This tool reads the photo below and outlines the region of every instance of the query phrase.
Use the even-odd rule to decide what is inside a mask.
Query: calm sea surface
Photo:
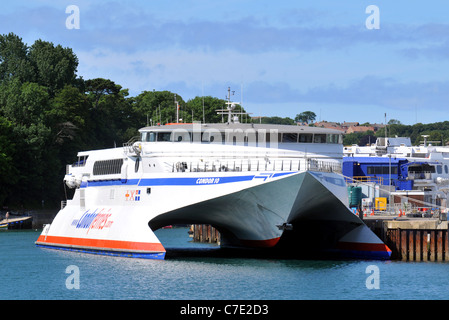
[[[17,299],[45,299],[109,299],[192,300],[279,300],[330,299],[394,300],[427,299],[436,300],[449,299],[449,263],[423,262],[419,263],[387,261],[341,261],[285,260],[232,257],[211,257],[206,254],[219,249],[213,245],[192,243],[185,228],[159,230],[155,232],[168,251],[176,251],[176,255],[167,255],[166,260],[149,260],[112,257],[39,248],[34,243],[41,231],[0,231],[0,269],[1,275],[0,300]],[[79,270],[79,288],[67,288],[76,283],[74,270]],[[183,254],[183,250],[200,254]]]

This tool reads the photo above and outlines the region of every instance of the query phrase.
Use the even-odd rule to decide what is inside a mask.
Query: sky
[[[240,103],[253,116],[276,116],[293,118],[303,111],[313,111],[319,120],[336,122],[383,123],[394,118],[404,124],[429,123],[449,120],[449,0],[410,1],[396,0],[317,0],[313,1],[297,0],[145,0],[138,1],[16,0],[2,3],[0,7],[0,34],[15,33],[29,46],[40,39],[71,48],[79,59],[77,74],[85,79],[102,78],[109,79],[129,90],[131,96],[136,96],[144,91],[168,90],[178,94],[186,101],[197,96],[210,96],[225,99],[229,86],[234,93],[231,99]],[[372,4],[378,11],[371,11]]]

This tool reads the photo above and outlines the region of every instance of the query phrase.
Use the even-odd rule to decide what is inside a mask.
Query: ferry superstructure
[[[80,152],[76,163],[68,166],[64,180],[68,186],[75,189],[74,196],[58,214],[50,225],[46,225],[36,242],[37,246],[123,256],[163,259],[166,251],[153,231],[166,225],[181,224],[211,224],[221,232],[222,246],[227,246],[287,249],[297,254],[301,250],[355,257],[388,259],[392,251],[349,210],[346,184],[341,174],[342,138],[339,131],[305,126],[266,125],[229,122],[220,124],[176,124],[141,128],[139,140],[119,148]]]

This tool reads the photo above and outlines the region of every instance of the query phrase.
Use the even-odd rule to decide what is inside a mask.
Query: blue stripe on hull
[[[283,172],[279,173],[259,173],[256,175],[234,176],[224,176],[218,177],[214,176],[204,177],[187,177],[165,178],[124,179],[96,180],[81,183],[81,188],[103,186],[137,185],[140,186],[185,186],[189,185],[192,186],[221,184],[239,182],[250,181],[254,179],[263,179],[264,181],[268,178],[274,178],[295,173],[297,172]]]

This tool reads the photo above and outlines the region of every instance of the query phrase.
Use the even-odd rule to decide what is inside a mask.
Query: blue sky
[[[233,100],[242,102],[246,110],[254,116],[277,116],[294,118],[296,114],[310,110],[317,114],[317,120],[383,123],[385,112],[388,119],[396,119],[405,124],[428,123],[449,120],[449,1],[326,0],[311,1],[295,0],[229,0],[225,1],[205,0],[86,1],[17,0],[2,3],[0,13],[0,34],[15,32],[30,46],[39,38],[73,49],[79,60],[78,75],[86,79],[100,77],[110,79],[130,91],[130,95],[134,96],[145,90],[169,90],[177,93],[187,100],[204,94],[224,99],[228,87],[236,91]],[[379,7],[380,29],[368,29],[364,23],[370,15],[364,11],[370,4]],[[66,20],[69,16],[65,8],[75,4],[79,9],[80,29],[66,29]]]

